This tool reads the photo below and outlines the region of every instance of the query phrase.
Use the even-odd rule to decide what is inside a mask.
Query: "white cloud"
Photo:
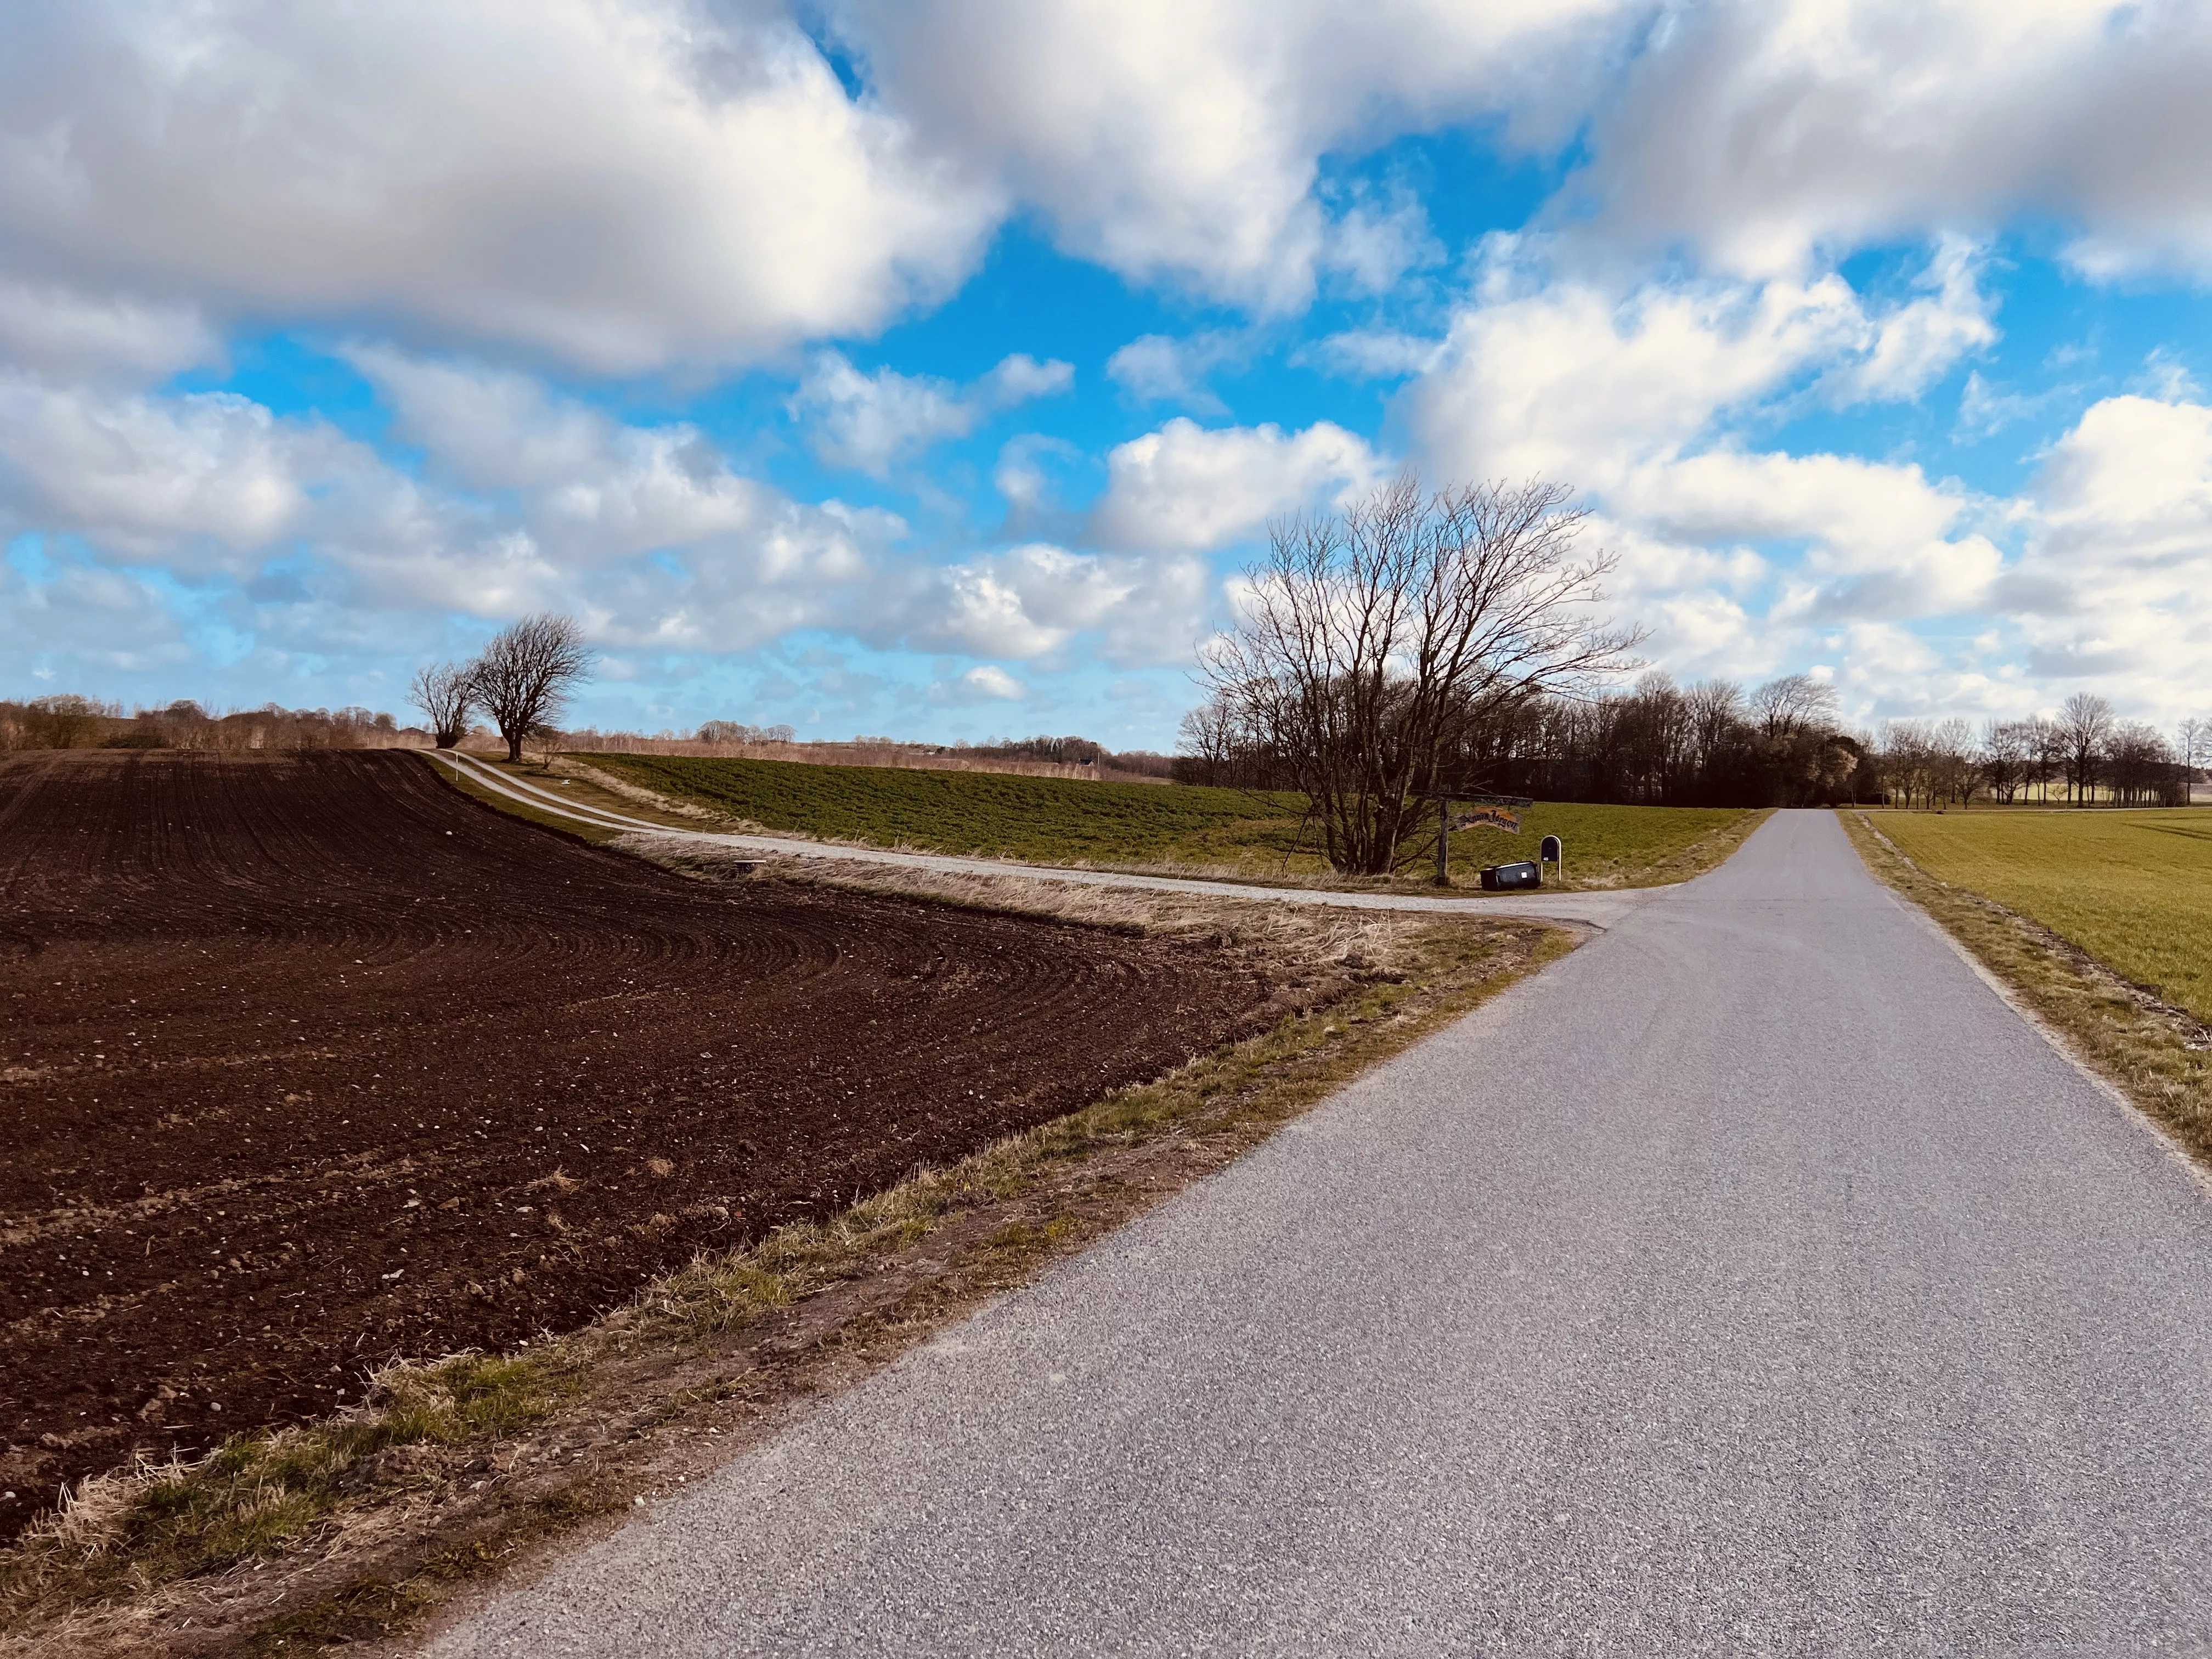
[[[957,564],[915,570],[886,592],[866,625],[869,637],[915,648],[1018,660],[1051,658],[1066,650],[1079,634],[1097,633],[1105,660],[1123,666],[1188,661],[1194,644],[1205,633],[1212,596],[1212,577],[1203,561],[1184,555],[1081,554],[1047,544],[1031,544],[1000,553],[977,555]]]
[[[1990,317],[1992,301],[1979,290],[1979,250],[1960,238],[1945,238],[1919,285],[1934,292],[1898,307],[1876,320],[1872,349],[1843,376],[1842,386],[1850,401],[1899,401],[1915,398],[1966,354],[1993,345],[1998,334]]]
[[[1722,0],[1668,11],[1615,96],[1599,107],[1589,142],[1595,159],[1566,196],[1570,220],[1592,216],[1596,234],[1662,248],[1689,244],[1717,266],[1751,276],[1799,273],[1822,253],[1943,230],[1987,233],[2025,212],[2077,227],[2074,257],[2086,270],[2112,274],[2163,264],[2212,270],[2212,102],[2202,95],[2212,72],[2212,16],[2202,6],[2089,0],[1972,0],[1934,8],[1893,0]]]
[[[1401,187],[1390,192],[1386,202],[1377,204],[1372,191],[1358,191],[1346,210],[1328,227],[1322,258],[1322,267],[1340,274],[1352,293],[1373,295],[1390,292],[1408,271],[1442,262],[1445,251],[1431,232],[1425,210],[1419,199]]]
[[[426,450],[425,478],[409,477],[321,421],[283,416],[234,393],[157,396],[53,387],[21,376],[0,378],[0,527],[73,534],[109,564],[155,564],[192,580],[220,584],[287,637],[341,630],[343,619],[384,612],[503,617],[543,607],[578,614],[598,642],[622,648],[712,652],[750,648],[799,629],[840,631],[870,643],[1023,661],[1053,657],[1087,634],[1108,661],[1128,665],[1185,659],[1213,597],[1204,562],[1186,556],[1077,553],[1042,543],[934,565],[897,549],[905,527],[895,515],[830,501],[811,506],[742,475],[693,427],[624,425],[512,374],[358,349],[353,356],[390,396],[404,431]],[[143,589],[129,572],[76,566],[36,590],[48,610],[98,590],[115,606]],[[1054,378],[1023,361],[989,384],[1006,397]]]
[[[1118,349],[1109,359],[1106,374],[1130,396],[1142,402],[1175,402],[1206,413],[1224,413],[1226,408],[1205,383],[1206,376],[1218,368],[1242,364],[1250,355],[1252,342],[1247,335],[1228,331],[1209,331],[1180,339],[1157,334],[1144,335]]]
[[[1645,285],[1622,300],[1592,284],[1568,282],[1471,306],[1456,316],[1437,367],[1410,390],[1410,412],[1427,448],[1455,476],[1547,474],[1601,490],[1641,461],[1674,455],[1712,428],[1717,418],[1770,396],[1800,375],[1843,362],[1866,341],[1869,327],[1854,293],[1832,275],[1809,283]]]
[[[1118,5],[1041,6],[1021,0],[844,0],[835,10],[861,49],[890,105],[910,118],[927,143],[1003,179],[1010,191],[1041,207],[1063,246],[1137,281],[1168,281],[1265,312],[1302,306],[1332,237],[1311,191],[1323,153],[1482,112],[1514,111],[1534,137],[1570,130],[1614,32],[1646,9],[1644,0],[1560,0],[1541,6],[1468,6],[1457,0],[1391,0],[1351,9],[1331,0],[1127,0]],[[1388,261],[1370,227],[1337,231],[1334,251],[1349,269],[1370,273]]]
[[[1331,422],[1321,422],[1292,434],[1273,424],[1209,430],[1178,416],[1158,430],[1117,447],[1109,456],[1109,486],[1092,514],[1091,534],[1103,544],[1118,547],[1200,550],[1221,547],[1254,533],[1273,517],[1337,501],[1376,483],[1386,469],[1363,439]]]
[[[280,422],[264,406],[230,393],[212,393],[164,399],[134,394],[82,392],[20,375],[0,380],[0,476],[8,484],[3,506],[15,529],[70,530],[136,559],[166,559],[185,574],[248,568],[257,554],[303,527],[312,505],[301,476],[311,471],[331,478],[371,462],[339,434],[318,422]]]
[[[866,375],[835,350],[817,353],[792,401],[793,413],[810,421],[810,443],[822,459],[882,477],[895,464],[941,441],[969,434],[990,414],[1036,398],[1066,392],[1073,384],[1073,368],[1063,361],[1040,362],[1024,353],[1007,356],[965,392],[951,382],[936,377],[903,375],[886,368]]]
[[[191,367],[219,362],[223,356],[220,343],[201,316],[186,306],[149,304],[115,296],[98,297],[58,285],[29,283],[0,277],[0,362],[39,373],[155,380]]]
[[[0,64],[0,232],[20,278],[142,295],[225,314],[398,318],[415,331],[523,346],[605,372],[755,359],[807,337],[869,331],[963,276],[1003,205],[994,188],[918,151],[896,117],[850,99],[805,35],[769,5],[712,9],[692,0],[483,0],[462,7],[413,0],[362,7],[218,3],[152,10],[126,0],[85,0],[67,7],[17,9]]]
[[[1444,349],[1444,342],[1391,330],[1359,328],[1331,335],[1294,350],[1291,358],[1294,364],[1314,366],[1330,374],[1352,380],[1397,379],[1425,373],[1437,365]]]
[[[404,442],[423,446],[436,463],[470,488],[490,489],[543,486],[575,477],[598,465],[613,441],[614,424],[608,417],[573,401],[558,398],[537,378],[474,364],[425,359],[378,344],[358,343],[345,349],[344,356],[370,380],[395,416],[395,434]]]
[[[954,706],[970,706],[998,701],[1024,702],[1030,695],[1029,686],[1004,670],[990,664],[972,667],[950,682],[939,682],[933,685],[929,695],[932,702]]]
[[[1962,491],[1929,481],[1915,465],[1752,450],[1742,428],[1780,400],[1823,391],[1843,401],[1908,397],[1964,351],[1990,338],[1971,249],[1948,243],[1938,250],[1922,297],[1873,314],[1838,276],[1802,282],[1650,283],[1620,299],[1589,283],[1560,282],[1519,294],[1514,270],[1492,271],[1488,297],[1459,313],[1437,368],[1407,390],[1407,409],[1431,471],[1439,477],[1546,476],[1576,485],[1620,521],[1666,541],[1799,544],[1806,549],[1784,611],[1793,617],[1954,612],[1982,602],[2002,561],[1977,526],[1985,509]]]

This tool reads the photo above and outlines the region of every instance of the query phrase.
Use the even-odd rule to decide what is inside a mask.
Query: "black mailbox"
[[[1480,874],[1483,890],[1502,891],[1538,888],[1541,884],[1540,864],[1534,861],[1522,861],[1484,868]]]
[[[1563,851],[1563,846],[1559,837],[1555,835],[1547,835],[1543,837],[1540,845],[1539,863],[1548,861],[1555,863],[1560,860]]]

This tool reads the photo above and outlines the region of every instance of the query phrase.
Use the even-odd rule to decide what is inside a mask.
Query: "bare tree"
[[[2195,778],[2200,757],[2212,750],[2212,720],[2191,716],[2179,723],[2179,732],[2180,738],[2179,757],[2184,771],[2184,803],[2193,799]]]
[[[1579,547],[1586,514],[1569,507],[1569,489],[1540,481],[1457,488],[1427,495],[1410,474],[1335,515],[1294,520],[1271,526],[1269,554],[1246,572],[1249,588],[1240,625],[1201,653],[1201,673],[1226,715],[1308,795],[1329,863],[1344,872],[1384,875],[1420,853],[1408,837],[1428,811],[1414,793],[1437,786],[1440,763],[1469,727],[1496,720],[1549,691],[1584,687],[1600,675],[1625,668],[1640,635],[1597,618],[1601,580],[1616,562]]]
[[[2050,782],[2064,771],[2067,750],[2065,737],[2056,721],[2039,715],[2030,721],[2032,751],[2030,766],[2032,781],[2038,786],[2039,799],[2047,802]]]
[[[2064,746],[2069,791],[2078,805],[2090,798],[2101,752],[2116,727],[2116,714],[2106,699],[2086,692],[2076,692],[2062,707],[2056,724]]]
[[[507,745],[509,763],[520,763],[524,741],[535,727],[549,724],[562,710],[572,689],[587,674],[590,660],[580,625],[569,617],[542,613],[522,619],[494,638],[469,672],[474,699],[492,719]]]
[[[409,690],[410,704],[421,710],[430,721],[438,750],[452,750],[465,734],[477,696],[471,669],[448,663],[418,669]]]
[[[2034,734],[2030,722],[1990,720],[1985,726],[1980,744],[1980,767],[1990,791],[2000,804],[2012,805],[2019,796],[2031,766]]]

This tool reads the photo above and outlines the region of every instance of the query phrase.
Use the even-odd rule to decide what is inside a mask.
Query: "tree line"
[[[1986,802],[2186,805],[2198,763],[2212,753],[2212,721],[2183,721],[2177,743],[2147,724],[2121,720],[2107,700],[2087,693],[2073,696],[2055,715],[2011,720],[1891,720],[1872,733],[1844,728],[1832,688],[1803,675],[1788,675],[1749,690],[1720,678],[1684,685],[1654,672],[1625,692],[1538,696],[1487,721],[1467,721],[1443,750],[1438,772],[1470,787],[1562,801],[1682,806],[1829,806],[1854,803],[1924,807]],[[1296,769],[1236,723],[1216,700],[1186,715],[1175,775],[1180,781],[1258,789],[1295,789]]]
[[[2106,699],[2082,692],[2069,697],[2055,716],[1985,723],[1977,733],[1964,720],[1890,722],[1882,732],[1878,756],[1881,778],[1890,801],[1903,805],[1967,805],[1982,797],[2002,805],[2059,800],[2068,804],[2177,806],[2189,805],[2191,781],[2212,727],[2194,720],[2183,722],[2178,745],[2147,723],[2122,721]]]
[[[404,746],[423,734],[398,726],[392,714],[363,708],[289,709],[273,702],[258,708],[215,714],[191,699],[125,713],[121,703],[72,694],[55,694],[24,701],[0,701],[0,750],[56,749],[179,750],[226,752]]]

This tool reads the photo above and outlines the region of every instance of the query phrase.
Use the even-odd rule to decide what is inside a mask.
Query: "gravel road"
[[[2206,1652],[2212,1640],[2212,1203],[2155,1136],[2055,1055],[1930,929],[1869,878],[1831,815],[1779,814],[1722,869],[1632,912],[1561,963],[1376,1072],[1246,1159],[811,1416],[776,1441],[444,1632],[438,1654],[1101,1653],[1957,1654]]]

